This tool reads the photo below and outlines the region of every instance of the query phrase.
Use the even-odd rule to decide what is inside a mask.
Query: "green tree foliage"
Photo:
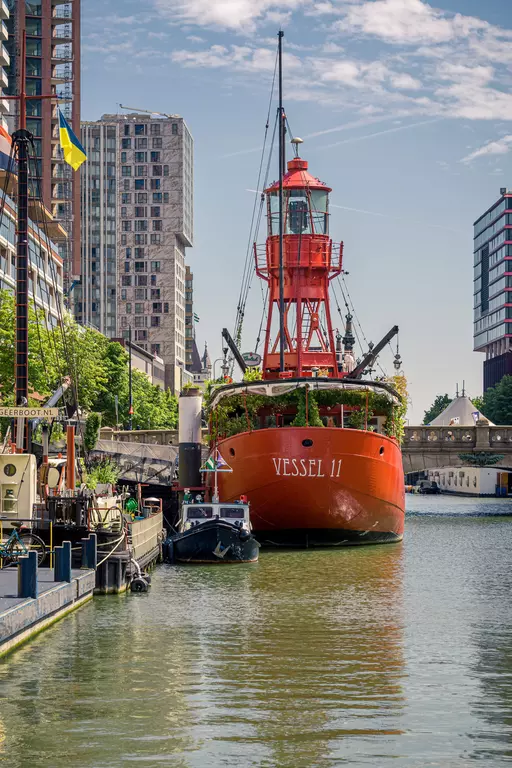
[[[483,397],[482,413],[490,420],[498,425],[512,425],[512,376],[508,375],[503,377],[496,387],[488,389],[485,393]]]
[[[424,417],[423,424],[426,425],[430,424],[436,417],[440,415],[447,406],[451,403],[451,399],[447,394],[442,395],[437,395],[433,403],[429,409],[425,412]]]
[[[52,329],[46,326],[42,312],[37,313],[31,308],[29,312],[29,389],[44,397],[49,397],[58,387],[65,378],[71,378],[81,409],[101,414],[104,425],[116,426],[115,395],[118,399],[119,423],[124,426],[128,420],[129,403],[128,388],[128,355],[121,345],[108,339],[95,330],[78,325],[68,313],[64,319],[64,334],[59,327]],[[142,372],[133,369],[133,427],[143,429],[173,428],[177,426],[178,414],[177,398],[170,392],[153,385]],[[4,405],[14,404],[14,344],[15,308],[13,295],[7,291],[0,291],[0,402]],[[33,399],[29,404],[37,404]]]
[[[475,396],[477,397],[470,398],[475,407],[479,412],[484,414],[485,416],[484,407],[484,397],[482,396]]]
[[[84,444],[87,451],[91,451],[95,448],[98,438],[101,425],[101,414],[93,412],[88,415],[86,421],[84,435]]]

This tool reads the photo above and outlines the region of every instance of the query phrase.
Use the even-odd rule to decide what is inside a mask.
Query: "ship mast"
[[[283,181],[285,166],[284,131],[283,98],[282,100],[282,41],[284,34],[281,29],[278,34],[278,64],[279,72],[278,76],[279,86],[278,126],[279,152],[279,316],[280,362],[280,371],[282,374],[285,370],[285,357],[284,353],[285,335],[284,310],[284,276],[283,253]]]

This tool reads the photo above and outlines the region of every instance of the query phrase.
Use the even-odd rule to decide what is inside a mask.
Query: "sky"
[[[365,340],[376,342],[395,324],[400,326],[399,345],[411,397],[410,424],[419,423],[437,393],[454,395],[457,382],[472,395],[481,394],[483,355],[472,351],[472,224],[498,199],[500,187],[512,186],[512,5],[501,0],[446,0],[433,6],[421,0],[145,0],[88,0],[82,4],[82,117],[91,121],[125,106],[183,115],[194,137],[195,169],[195,236],[186,258],[194,274],[194,311],[201,317],[196,329],[199,351],[207,340],[212,360],[221,356],[221,328],[233,328],[247,248],[274,68],[278,29],[284,29],[284,104],[292,132],[305,139],[300,154],[309,161],[310,171],[332,187],[330,232],[335,242],[343,240],[346,281]],[[253,351],[262,313],[261,291],[256,277],[250,289],[244,326],[243,351]],[[385,370],[393,373],[390,349],[379,360]],[[334,326],[342,323],[334,306]],[[266,240],[262,228],[257,242]]]

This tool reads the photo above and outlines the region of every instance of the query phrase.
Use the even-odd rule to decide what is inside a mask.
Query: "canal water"
[[[204,768],[227,766],[267,768],[325,768],[344,765],[459,768],[472,765],[497,766],[512,762],[512,518],[492,516],[510,510],[509,502],[409,496],[406,536],[402,544],[333,551],[263,552],[257,565],[222,567],[158,567],[150,594],[99,598],[0,662],[0,764],[13,768],[117,768],[121,766]]]

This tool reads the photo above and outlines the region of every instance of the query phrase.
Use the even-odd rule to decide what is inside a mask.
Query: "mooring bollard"
[[[82,568],[96,570],[97,566],[97,535],[93,533],[86,539],[82,540]]]
[[[71,561],[71,542],[66,541],[59,547],[55,547],[55,559],[54,580],[57,582],[64,582],[71,583],[72,577],[71,572],[72,568]]]
[[[37,598],[38,594],[38,556],[36,551],[31,551],[25,556],[20,556],[18,563],[18,597],[23,598]]]

